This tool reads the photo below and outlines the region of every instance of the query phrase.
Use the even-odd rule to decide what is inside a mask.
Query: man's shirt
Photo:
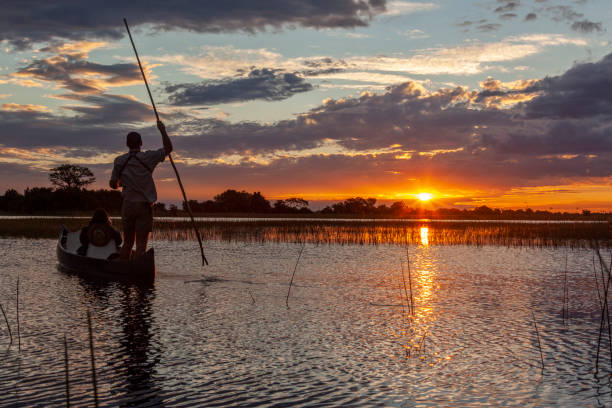
[[[166,158],[166,150],[162,148],[157,150],[149,150],[144,152],[131,150],[130,152],[117,157],[114,162],[114,165],[111,177],[111,183],[118,181],[119,185],[123,187],[122,195],[124,200],[135,202],[143,202],[154,203],[157,199],[157,194],[152,175],[154,168]],[[136,156],[130,158],[133,154]]]

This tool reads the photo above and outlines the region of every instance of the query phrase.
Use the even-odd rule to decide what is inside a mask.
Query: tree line
[[[195,214],[278,214],[366,217],[383,218],[473,219],[561,220],[612,220],[612,213],[592,213],[586,209],[579,213],[555,212],[527,209],[493,209],[486,206],[482,206],[471,209],[443,208],[439,209],[410,208],[402,201],[395,202],[390,205],[382,204],[378,205],[375,198],[354,197],[336,203],[317,211],[310,210],[308,201],[299,197],[276,200],[272,203],[259,192],[252,193],[229,189],[209,200],[203,201],[189,200],[189,206]],[[116,190],[89,190],[85,188],[96,180],[89,168],[66,164],[50,170],[49,179],[54,188],[48,187],[26,188],[23,194],[9,188],[0,198],[0,212],[15,214],[43,214],[85,212],[92,211],[97,208],[105,208],[110,214],[119,214],[121,206],[121,193]],[[184,202],[180,209],[175,205],[167,206],[158,202],[153,206],[156,216],[176,216],[185,215],[187,210]]]
[[[535,220],[601,220],[612,219],[612,213],[593,213],[585,209],[581,213],[555,212],[527,209],[494,209],[484,206],[468,209],[446,208],[434,209],[412,208],[400,201],[388,205],[384,204],[376,205],[378,201],[374,198],[353,197],[336,203],[317,211],[310,210],[308,200],[297,197],[273,201],[268,200],[259,192],[248,192],[229,189],[209,200],[203,201],[190,200],[189,204],[194,214],[250,214],[271,215],[275,214],[331,216],[345,216],[383,218],[469,219],[483,219],[494,220],[498,219]],[[8,189],[0,198],[0,212],[12,214],[55,214],[93,211],[97,208],[105,208],[110,214],[119,214],[121,206],[121,192],[114,190],[88,190],[84,188],[63,188],[35,187],[26,189],[22,194],[14,189]],[[155,215],[160,216],[182,216],[187,214],[185,204],[180,207],[159,202],[154,205]]]

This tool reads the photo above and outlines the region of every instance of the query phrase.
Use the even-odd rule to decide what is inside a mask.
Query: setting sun
[[[421,201],[428,201],[432,199],[433,197],[434,196],[430,193],[423,192],[416,195],[417,198]]]

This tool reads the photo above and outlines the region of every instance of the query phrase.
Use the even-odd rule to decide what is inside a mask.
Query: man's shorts
[[[121,209],[123,232],[132,230],[138,232],[152,232],[153,217],[152,206],[149,202],[141,202],[125,201],[124,199]]]

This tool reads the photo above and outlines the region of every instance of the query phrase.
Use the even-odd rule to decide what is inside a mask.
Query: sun
[[[416,197],[421,201],[425,202],[431,200],[433,197],[434,196],[430,193],[423,192],[416,195]]]

